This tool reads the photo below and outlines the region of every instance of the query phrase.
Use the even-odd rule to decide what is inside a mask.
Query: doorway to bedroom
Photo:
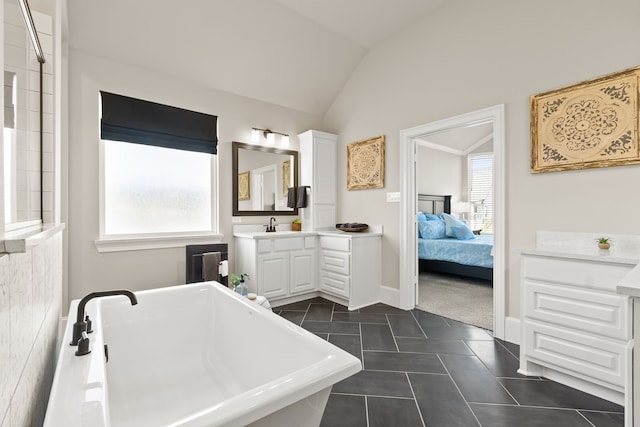
[[[416,139],[416,178],[418,233],[418,267],[419,271],[416,308],[454,320],[493,331],[493,122],[486,122],[464,126],[426,135]]]
[[[403,308],[423,308],[439,299],[437,287],[442,291],[444,304],[467,315],[476,309],[486,315],[484,320],[473,321],[460,317],[460,321],[474,324],[482,322],[481,326],[492,330],[495,337],[504,339],[505,329],[504,207],[504,156],[505,146],[504,123],[504,105],[499,105],[400,131],[402,181],[400,265],[400,303]],[[430,265],[419,265],[419,231],[418,210],[433,215],[426,220],[425,232],[438,233],[442,241],[468,240],[477,243],[492,236],[494,242],[485,248],[478,266],[466,259],[440,260],[424,260]],[[418,200],[418,194],[440,197],[448,196],[448,206],[437,208],[432,213]],[[490,174],[492,189],[482,188],[478,181],[483,172]],[[456,294],[464,301],[471,301],[471,307],[451,300]],[[492,159],[492,168],[483,171],[487,159]],[[434,289],[421,288],[421,282],[429,282]],[[462,251],[455,249],[448,250],[459,256]],[[451,318],[456,314],[441,314]],[[469,289],[480,290],[480,295]],[[466,286],[464,291],[456,288]],[[437,309],[427,308],[432,313]]]

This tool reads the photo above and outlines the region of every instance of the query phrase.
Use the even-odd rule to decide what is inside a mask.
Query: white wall
[[[79,298],[92,291],[119,288],[138,290],[185,283],[185,248],[98,253],[93,242],[99,235],[98,201],[99,123],[98,117],[99,91],[102,90],[211,114],[218,116],[219,142],[218,148],[219,176],[220,231],[225,235],[224,240],[230,244],[228,253],[233,254],[231,188],[232,171],[231,158],[231,141],[249,142],[251,127],[269,128],[291,135],[292,148],[298,145],[296,134],[319,125],[321,118],[177,80],[158,71],[151,71],[116,63],[75,50],[69,51],[69,141],[68,188],[69,210],[67,219],[69,242],[69,299]],[[243,217],[243,223],[264,223],[266,219],[259,217]],[[290,217],[280,217],[278,223],[290,222]],[[233,260],[230,260],[230,272],[233,272]]]
[[[640,177],[640,165],[540,174],[530,174],[529,103],[530,95],[640,65],[640,54],[631,41],[640,39],[640,3],[636,0],[544,0],[523,2],[506,0],[449,2],[433,16],[416,24],[371,51],[358,67],[326,115],[326,124],[340,135],[339,153],[344,153],[346,143],[386,134],[386,181],[383,189],[348,192],[344,184],[339,187],[338,221],[356,217],[363,222],[384,224],[383,263],[383,285],[397,287],[399,274],[399,204],[385,202],[385,192],[400,191],[399,148],[398,143],[400,130],[502,103],[506,104],[506,216],[507,316],[519,316],[519,248],[532,248],[537,229],[587,232],[640,234],[640,202],[634,185]],[[346,157],[340,154],[338,182],[345,183]]]
[[[432,148],[418,145],[417,149],[417,153],[416,174],[417,172],[416,187],[418,193],[437,195],[452,195],[452,202],[454,203],[466,197],[462,192],[462,176],[463,164],[466,158],[461,156]]]

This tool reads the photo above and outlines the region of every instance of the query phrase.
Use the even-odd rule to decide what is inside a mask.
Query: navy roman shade
[[[101,139],[126,142],[205,153],[217,154],[217,116],[206,114],[101,91],[102,107],[101,132]]]

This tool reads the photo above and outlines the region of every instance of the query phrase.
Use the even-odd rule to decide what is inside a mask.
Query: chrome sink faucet
[[[113,290],[111,291],[102,291],[90,293],[81,299],[78,305],[76,321],[73,326],[73,336],[70,345],[73,346],[78,346],[78,350],[76,351],[76,355],[81,356],[90,353],[89,344],[89,339],[86,334],[93,332],[91,328],[91,321],[88,315],[85,316],[85,306],[93,298],[109,296],[122,295],[128,297],[132,305],[136,305],[138,302],[136,297],[131,291],[125,290]]]
[[[271,217],[269,223],[269,224],[266,229],[266,232],[276,232],[276,227],[275,223],[276,219],[273,217]]]

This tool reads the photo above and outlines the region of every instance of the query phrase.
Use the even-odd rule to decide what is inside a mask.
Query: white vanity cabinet
[[[632,338],[632,308],[630,298],[616,294],[616,284],[631,271],[635,264],[608,261],[606,257],[585,257],[532,251],[522,253],[521,322],[520,373],[527,375],[544,376],[625,406],[625,396],[629,396],[631,384]]]
[[[345,305],[352,310],[380,302],[382,226],[370,226],[369,232],[353,233],[346,233],[339,231],[297,232],[270,233],[251,231],[234,231],[235,253],[235,274],[248,273],[249,277],[245,282],[250,291],[267,298],[273,307],[319,296],[324,297]]]
[[[266,233],[258,233],[258,235],[251,235],[244,237],[236,235],[235,240],[235,256],[236,270],[240,273],[249,273],[249,278],[246,282],[250,291],[263,296],[272,301],[302,293],[316,290],[315,267],[316,256],[315,243],[316,239],[315,235],[299,235],[295,233],[271,237]]]
[[[381,245],[382,237],[381,233],[354,233],[332,232],[319,232],[319,291],[345,299],[349,309],[357,309],[378,302],[381,283]]]

